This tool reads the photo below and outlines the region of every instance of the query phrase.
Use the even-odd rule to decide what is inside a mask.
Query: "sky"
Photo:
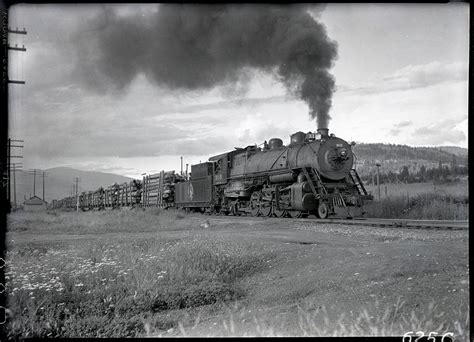
[[[206,69],[180,65],[183,56],[165,60],[149,60],[148,47],[166,52],[173,51],[174,41],[152,23],[162,9],[156,4],[87,5],[19,4],[10,8],[9,27],[27,28],[27,36],[10,34],[10,45],[25,45],[27,52],[10,51],[9,78],[27,81],[25,85],[10,84],[9,113],[10,138],[24,140],[23,169],[66,166],[84,170],[108,172],[139,178],[141,174],[180,169],[180,155],[190,165],[206,160],[211,156],[278,137],[287,143],[291,134],[298,131],[315,131],[318,123],[309,113],[308,103],[295,96],[271,67],[236,68],[221,82],[204,87],[170,85],[169,78],[187,77],[189,73],[219,77],[214,71],[228,64],[205,65]],[[335,81],[328,127],[330,132],[346,140],[367,143],[386,143],[416,146],[468,146],[468,79],[469,5],[457,2],[445,4],[330,4],[322,7],[304,9],[313,19],[323,25],[330,40],[337,42],[337,55],[329,69]],[[206,38],[208,43],[225,45],[225,36]],[[103,25],[112,22],[117,33],[111,34]],[[190,16],[182,16],[184,25],[193,20],[193,9]],[[114,21],[107,16],[108,10],[121,20]],[[237,59],[229,66],[238,65],[239,55],[225,57]],[[190,53],[187,59],[199,58]],[[248,22],[234,25],[252,25]]]

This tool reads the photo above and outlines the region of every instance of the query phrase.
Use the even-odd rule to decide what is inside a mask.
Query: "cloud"
[[[289,99],[287,95],[280,96],[276,96],[256,98],[241,98],[223,101],[218,101],[210,103],[202,104],[190,105],[173,108],[169,110],[178,113],[193,113],[202,111],[213,110],[218,110],[241,107],[244,106],[258,106],[264,104],[273,103],[284,102]]]
[[[468,68],[466,64],[459,62],[447,64],[435,61],[430,63],[418,65],[409,65],[398,70],[392,74],[369,84],[359,87],[353,87],[342,85],[337,85],[337,91],[344,93],[352,93],[360,95],[366,95],[390,92],[411,90],[419,88],[424,88],[444,83],[463,82],[467,82],[468,74]]]
[[[88,162],[86,163],[76,163],[68,164],[67,167],[70,167],[76,169],[87,171],[91,171],[107,173],[121,174],[128,173],[132,173],[137,171],[133,168],[129,167],[123,167],[115,165],[106,165],[95,162],[95,163]]]
[[[392,129],[391,129],[389,133],[392,135],[397,135],[403,130],[401,129],[409,126],[412,125],[412,121],[408,120],[406,121],[402,121],[394,125]]]
[[[414,130],[409,139],[410,143],[418,145],[433,145],[456,144],[460,144],[466,140],[466,136],[464,132],[458,129],[458,125],[463,123],[466,119],[466,115],[458,118],[452,118],[428,125],[424,127],[420,127]]]

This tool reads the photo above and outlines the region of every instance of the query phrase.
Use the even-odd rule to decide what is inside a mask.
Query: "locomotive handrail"
[[[302,169],[305,176],[308,182],[315,197],[318,198],[319,196],[316,190],[307,170],[306,167],[303,167]]]
[[[323,190],[324,194],[328,194],[328,192],[321,179],[319,175],[318,171],[313,168],[312,170],[316,177],[317,177],[317,182],[318,180],[319,184]]]

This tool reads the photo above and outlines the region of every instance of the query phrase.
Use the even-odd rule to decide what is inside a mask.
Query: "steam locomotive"
[[[273,138],[261,148],[254,146],[241,148],[209,158],[209,161],[191,166],[191,179],[175,184],[175,207],[196,211],[203,211],[239,215],[245,213],[255,216],[304,217],[312,214],[323,219],[334,214],[350,217],[362,215],[364,202],[374,197],[366,191],[353,165],[354,157],[351,147],[356,143],[350,144],[332,134],[328,135],[328,129],[318,129],[316,133],[308,133],[298,132],[291,135],[289,144],[285,147],[281,139]]]
[[[354,156],[351,148],[355,143],[350,144],[333,134],[329,135],[328,129],[319,129],[313,133],[297,132],[291,135],[289,144],[284,147],[282,139],[272,138],[261,147],[253,145],[241,148],[212,157],[206,162],[191,166],[191,177],[187,177],[171,171],[143,177],[143,181],[134,180],[129,184],[115,184],[108,188],[81,194],[78,198],[70,197],[56,202],[55,207],[68,208],[79,207],[83,210],[114,208],[133,206],[146,207],[155,206],[163,208],[173,207],[184,210],[237,215],[250,214],[254,216],[303,217],[314,215],[323,219],[331,215],[350,217],[360,216],[363,212],[363,204],[374,197],[366,191],[354,167]]]

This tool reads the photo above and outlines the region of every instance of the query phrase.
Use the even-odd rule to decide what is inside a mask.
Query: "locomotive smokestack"
[[[328,135],[328,128],[318,128],[317,131],[321,136],[323,138],[324,138],[328,137],[329,133]]]

